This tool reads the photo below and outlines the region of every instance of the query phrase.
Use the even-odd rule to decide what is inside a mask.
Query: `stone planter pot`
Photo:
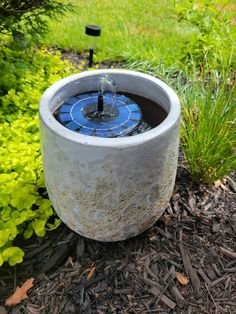
[[[159,79],[135,71],[117,70],[95,70],[73,75],[63,79],[52,85],[43,95],[40,102],[40,128],[44,171],[47,190],[55,210],[65,224],[73,230],[86,237],[102,241],[114,241],[123,240],[141,233],[155,223],[164,211],[172,194],[176,175],[179,139],[179,129],[180,107],[178,98],[174,91]],[[77,94],[97,90],[97,84],[99,76],[105,73],[110,74],[116,81],[118,91],[136,94],[150,99],[162,106],[168,114],[164,121],[156,127],[144,133],[130,137],[105,138],[82,135],[65,128],[54,118],[53,113],[60,104],[67,99]]]

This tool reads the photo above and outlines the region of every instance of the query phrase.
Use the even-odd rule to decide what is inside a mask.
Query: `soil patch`
[[[79,54],[73,51],[63,51],[65,50],[61,51],[63,60],[69,60],[74,66],[79,67],[77,66],[82,67],[82,70],[87,70],[88,68],[88,51],[86,54],[86,52]],[[97,63],[98,62],[94,62],[93,68],[95,69],[99,69],[118,68],[122,68],[124,67],[124,63],[121,61],[108,61],[104,60],[104,61]]]

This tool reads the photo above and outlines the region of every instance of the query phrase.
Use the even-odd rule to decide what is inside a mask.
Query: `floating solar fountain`
[[[63,221],[73,230],[87,237],[103,241],[115,241],[125,239],[139,234],[155,223],[165,209],[172,193],[174,184],[177,165],[179,134],[179,122],[180,110],[179,101],[174,91],[163,82],[153,77],[135,71],[115,70],[95,70],[74,75],[66,78],[52,85],[44,94],[40,103],[40,126],[45,178],[48,193],[54,208]]]
[[[137,127],[140,123],[142,115],[140,107],[131,99],[123,95],[116,95],[116,86],[114,80],[108,75],[101,75],[98,82],[99,92],[93,92],[80,94],[66,100],[60,107],[55,114],[56,119],[66,127],[71,130],[82,134],[101,137],[113,137],[124,136],[128,134]],[[107,87],[112,90],[108,92],[104,92]]]

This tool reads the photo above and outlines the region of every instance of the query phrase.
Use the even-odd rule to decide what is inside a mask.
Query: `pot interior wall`
[[[111,75],[116,82],[117,86],[117,92],[124,92],[138,95],[149,99],[160,105],[168,114],[170,109],[170,101],[168,96],[164,90],[159,86],[150,80],[145,79],[137,76],[124,73],[112,73]],[[52,113],[67,99],[79,94],[95,91],[98,89],[97,85],[100,74],[96,74],[89,76],[80,78],[66,84],[56,91],[52,100],[50,103],[50,110]]]

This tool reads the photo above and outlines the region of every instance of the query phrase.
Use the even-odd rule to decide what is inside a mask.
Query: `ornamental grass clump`
[[[230,174],[236,167],[236,87],[234,80],[225,75],[211,72],[211,75],[206,75],[205,79],[194,76],[192,78],[182,90],[181,94],[182,104],[181,142],[184,155],[188,163],[188,169],[195,181],[201,181],[205,183],[212,183]]]

